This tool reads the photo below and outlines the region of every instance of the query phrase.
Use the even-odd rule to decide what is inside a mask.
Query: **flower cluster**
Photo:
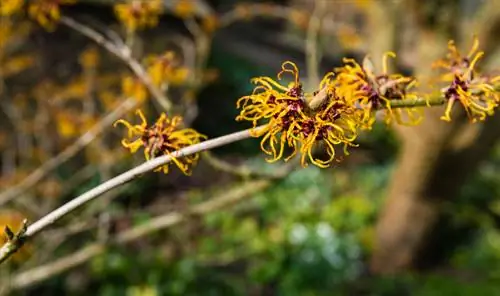
[[[493,85],[500,81],[500,76],[494,77],[489,77],[485,75],[480,75],[475,68],[476,64],[485,52],[478,51],[479,45],[478,39],[474,38],[474,43],[469,53],[464,57],[456,47],[453,41],[450,41],[448,45],[449,52],[446,59],[436,61],[433,66],[437,68],[445,70],[445,72],[440,78],[441,81],[447,83],[446,87],[441,90],[446,101],[446,109],[445,114],[440,118],[446,121],[451,121],[451,111],[454,104],[458,102],[462,105],[469,118],[472,122],[483,121],[488,115],[492,115],[500,100],[500,95]]]
[[[260,77],[253,80],[257,85],[252,95],[246,96],[238,100],[237,107],[242,109],[237,119],[252,121],[255,128],[261,119],[268,119],[269,123],[263,129],[259,129],[253,132],[253,136],[258,137],[262,136],[261,147],[264,152],[272,157],[268,161],[273,162],[282,158],[285,152],[285,146],[292,148],[290,155],[284,159],[289,160],[298,153],[302,154],[301,161],[303,166],[307,166],[307,160],[320,167],[327,167],[334,160],[336,155],[334,145],[343,144],[345,148],[349,146],[354,146],[353,142],[357,135],[356,131],[360,121],[359,114],[351,103],[337,91],[333,84],[333,73],[327,74],[320,85],[320,91],[313,93],[305,93],[299,79],[299,72],[295,64],[288,62],[282,64],[282,69],[278,76],[279,80],[285,72],[293,75],[294,81],[285,87],[269,77]],[[325,160],[318,159],[313,156],[313,150],[317,143],[324,143],[329,158]]]
[[[390,51],[382,57],[382,71],[375,71],[372,61],[367,56],[361,65],[352,59],[344,59],[344,65],[326,74],[317,89],[311,93],[305,92],[299,80],[299,72],[294,63],[288,61],[283,64],[278,76],[279,81],[285,73],[292,74],[295,80],[286,87],[269,77],[259,77],[252,80],[257,85],[252,94],[241,98],[237,102],[237,108],[241,109],[237,119],[251,121],[255,128],[262,119],[267,121],[266,126],[252,130],[252,136],[261,137],[261,149],[272,158],[267,161],[274,162],[283,157],[287,146],[291,151],[285,162],[300,152],[302,165],[306,166],[308,161],[320,167],[328,167],[335,158],[335,145],[343,144],[345,155],[349,146],[356,146],[354,142],[360,130],[370,130],[376,120],[378,114],[382,114],[386,124],[417,125],[423,117],[422,109],[416,108],[432,104],[427,94],[418,94],[414,89],[417,83],[416,78],[388,73],[388,59],[396,55]],[[472,49],[467,56],[462,56],[450,40],[448,58],[435,62],[434,67],[446,70],[439,80],[447,84],[441,95],[432,105],[446,104],[445,113],[441,120],[451,121],[451,109],[456,102],[461,103],[472,122],[484,120],[487,115],[491,115],[500,102],[500,76],[493,77],[479,74],[475,69],[476,62],[483,56],[483,52],[478,52],[478,42],[476,38]],[[328,156],[325,161],[313,157],[313,149],[322,143]]]
[[[76,3],[76,0],[33,0],[29,1],[28,14],[42,26],[49,30],[53,30],[55,27],[61,16],[60,10],[60,6],[63,5],[73,4]]]
[[[389,52],[383,56],[382,65],[382,70],[380,74],[376,74],[373,64],[367,56],[361,66],[354,59],[344,59],[345,66],[337,69],[337,86],[344,96],[350,97],[352,103],[356,104],[363,111],[362,120],[362,128],[366,129],[370,129],[375,121],[374,111],[379,111],[383,113],[385,121],[388,124],[394,121],[399,124],[408,125],[415,125],[419,123],[422,117],[420,110],[413,108],[392,109],[390,102],[392,100],[417,99],[417,95],[411,92],[417,81],[411,77],[406,77],[399,74],[390,74],[388,71],[388,57],[395,57],[395,53]]]
[[[130,0],[126,3],[119,3],[114,6],[115,13],[120,22],[122,23],[129,32],[132,32],[143,28],[156,26],[159,20],[159,16],[163,11],[163,4],[161,0],[151,0],[147,1],[139,0]]]
[[[148,125],[144,115],[139,109],[136,112],[141,119],[141,124],[137,125],[133,125],[122,119],[115,122],[114,126],[121,124],[125,125],[128,129],[128,138],[135,138],[132,142],[127,139],[122,139],[122,145],[133,153],[137,152],[139,148],[144,147],[144,155],[147,160],[162,155],[169,155],[173,152],[188,146],[198,143],[207,138],[191,128],[179,129],[182,121],[181,117],[176,116],[170,119],[163,113],[160,117],[153,125],[149,126]],[[180,159],[176,158],[171,159],[184,174],[190,175],[190,166],[195,164],[199,157],[198,153],[192,155],[184,156]],[[169,163],[155,170],[162,171],[167,174],[169,170]]]

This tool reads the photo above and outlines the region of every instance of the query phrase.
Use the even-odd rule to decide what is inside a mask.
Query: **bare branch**
[[[129,66],[129,67],[147,88],[154,98],[168,114],[171,111],[172,107],[171,103],[162,91],[154,85],[145,69],[143,67],[137,60],[132,57],[131,49],[129,47],[122,45],[120,46],[108,40],[100,33],[90,27],[71,18],[66,16],[62,16],[60,22],[89,38],[105,48],[110,52],[114,54]]]
[[[220,196],[194,206],[182,213],[178,212],[172,212],[152,219],[146,223],[119,233],[112,242],[120,244],[125,244],[141,238],[155,232],[175,226],[187,221],[194,215],[206,215],[223,209],[230,206],[241,202],[256,193],[263,190],[272,184],[272,180],[255,180],[236,186],[231,190]],[[105,245],[97,243],[88,245],[82,249],[64,257],[21,273],[11,278],[8,283],[1,285],[4,289],[0,293],[4,294],[30,286],[83,264],[94,257],[102,253],[106,250]],[[286,175],[286,169],[282,176]]]
[[[75,210],[103,194],[130,181],[147,172],[151,171],[160,166],[167,164],[172,161],[172,158],[177,158],[193,154],[218,147],[249,138],[251,129],[247,129],[242,131],[223,136],[193,145],[174,152],[170,155],[161,156],[146,162],[126,172],[121,174],[75,198],[40,219],[28,227],[22,236],[22,241],[24,241],[40,232],[60,219]],[[0,263],[15,252],[9,249],[9,252],[4,252],[5,248],[11,248],[11,245],[7,243],[0,250]],[[266,126],[261,126],[256,128],[258,131]],[[16,244],[16,251],[22,245]]]

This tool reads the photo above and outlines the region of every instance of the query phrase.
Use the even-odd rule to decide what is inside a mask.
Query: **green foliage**
[[[355,281],[362,272],[364,255],[371,245],[372,224],[378,207],[376,202],[387,177],[387,168],[364,168],[350,173],[341,170],[323,171],[315,167],[295,171],[273,186],[230,210],[207,215],[203,220],[193,242],[182,242],[195,246],[189,248],[174,244],[176,256],[166,256],[160,251],[168,246],[158,246],[131,254],[112,249],[105,255],[93,260],[92,267],[93,277],[103,281],[98,294],[107,295],[123,295],[127,293],[155,293],[162,295],[246,295],[250,291],[271,291],[278,295],[332,295],[332,291],[341,291],[346,284]],[[253,167],[270,168],[261,161],[250,160],[249,165]],[[212,193],[198,192],[192,199],[199,200]],[[140,216],[135,221],[142,221],[148,217]],[[366,194],[366,190],[371,190],[371,194]]]

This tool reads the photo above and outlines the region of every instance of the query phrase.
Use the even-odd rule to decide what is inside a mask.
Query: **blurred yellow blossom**
[[[106,111],[110,111],[113,110],[119,105],[120,101],[117,95],[110,91],[106,90],[101,92],[100,92],[98,96],[101,103]]]
[[[208,33],[212,33],[218,28],[219,24],[219,20],[217,16],[217,15],[212,14],[207,16],[202,19],[202,27],[204,31]]]
[[[7,16],[11,15],[20,11],[23,5],[25,0],[2,0],[0,3],[0,16]]]
[[[190,0],[178,0],[174,5],[173,10],[174,14],[182,18],[186,18],[191,17],[194,15],[196,6],[195,5],[194,1]]]
[[[128,76],[122,79],[122,91],[124,96],[128,97],[132,97],[139,102],[143,102],[147,99],[148,95],[148,91],[144,85],[138,78],[130,76]]]
[[[96,68],[99,62],[99,53],[97,47],[93,46],[91,46],[83,51],[80,55],[79,58],[79,62],[81,66],[85,69],[87,69]]]
[[[159,17],[163,11],[163,5],[162,0],[151,0],[147,1],[139,0],[130,0],[125,3],[120,3],[115,5],[114,8],[115,13],[120,22],[123,24],[128,31],[134,31],[148,27],[152,27],[156,26],[159,20]]]
[[[57,113],[56,112],[56,117],[57,129],[60,136],[64,138],[71,138],[77,135],[79,129],[78,124],[75,117],[75,113],[71,112],[65,112],[61,111]]]
[[[28,13],[30,17],[37,21],[40,25],[49,30],[55,29],[55,26],[59,20],[61,15],[60,10],[60,5],[64,5],[73,4],[77,2],[76,0],[30,0],[28,6]]]
[[[146,59],[147,71],[153,82],[156,86],[160,86],[166,83],[174,85],[178,85],[184,83],[188,77],[189,71],[188,69],[183,67],[179,67],[179,62],[175,58],[174,52],[169,51],[164,54],[159,56],[152,55]]]
[[[0,61],[0,71],[3,78],[6,78],[10,76],[15,75],[26,70],[31,67],[35,64],[36,60],[34,56],[26,55],[17,55],[19,56],[14,56],[2,62]]]

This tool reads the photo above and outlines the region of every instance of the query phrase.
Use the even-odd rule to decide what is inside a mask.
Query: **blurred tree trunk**
[[[434,230],[440,226],[438,223],[441,212],[441,203],[446,200],[450,200],[459,193],[461,186],[476,169],[482,160],[486,158],[499,135],[500,116],[495,116],[482,125],[477,124],[473,125],[469,124],[463,113],[458,109],[451,124],[438,119],[443,112],[442,107],[426,111],[425,118],[422,124],[416,127],[394,127],[402,143],[400,152],[388,190],[388,197],[376,227],[375,249],[371,259],[371,270],[376,273],[386,274],[395,273],[402,270],[420,268],[433,263],[426,260],[429,251],[432,247],[432,240],[428,239]],[[431,63],[445,53],[447,40],[451,38],[465,41],[458,45],[467,53],[472,40],[470,32],[464,32],[465,37],[458,34],[461,22],[458,2],[442,0],[432,4],[413,1],[416,14],[412,16],[408,13],[411,8],[398,15],[405,17],[413,17],[418,27],[416,50],[413,59],[416,63],[414,67],[416,77],[426,77],[430,70]],[[383,25],[386,20],[381,19],[379,25]]]

